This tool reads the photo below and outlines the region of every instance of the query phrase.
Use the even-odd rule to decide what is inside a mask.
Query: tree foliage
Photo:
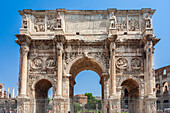
[[[84,95],[88,97],[88,101],[86,105],[85,104],[85,108],[89,110],[91,109],[95,110],[93,109],[96,109],[96,105],[98,105],[98,108],[97,109],[101,110],[102,104],[101,105],[101,100],[94,99],[96,98],[91,94],[93,93],[85,93],[86,94]]]
[[[82,108],[79,103],[74,102],[74,112],[80,111]]]

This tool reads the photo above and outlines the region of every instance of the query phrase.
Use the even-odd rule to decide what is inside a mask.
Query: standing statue
[[[22,24],[22,28],[27,28],[27,24],[28,18],[26,14],[24,14],[23,23]]]
[[[112,15],[110,19],[110,28],[116,28],[116,18],[114,14],[114,12],[112,12]]]
[[[145,28],[151,28],[151,18],[149,17],[149,13],[147,13],[145,17]]]
[[[62,28],[62,26],[61,23],[62,25],[61,21],[61,17],[60,12],[58,12],[57,19],[57,28]]]

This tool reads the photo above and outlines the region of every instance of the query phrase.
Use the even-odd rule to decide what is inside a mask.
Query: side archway
[[[37,113],[46,113],[46,112],[48,108],[48,92],[51,87],[53,87],[52,80],[45,78],[47,79],[43,78],[39,79],[41,78],[37,79],[35,83],[34,84],[34,92],[35,104],[34,109],[36,110],[33,110]]]

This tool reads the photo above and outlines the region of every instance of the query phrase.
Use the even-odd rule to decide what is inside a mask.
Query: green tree
[[[95,99],[95,97],[91,94],[93,93],[85,93],[85,97],[86,95],[88,97],[88,101],[94,101]]]
[[[80,111],[82,108],[79,103],[74,102],[74,112]]]

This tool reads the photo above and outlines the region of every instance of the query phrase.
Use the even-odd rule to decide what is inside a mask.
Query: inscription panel
[[[101,34],[106,33],[106,27],[107,15],[103,15],[99,14],[100,15],[65,15],[66,29],[66,33],[70,34],[74,33],[75,34],[76,32],[80,32],[81,35],[81,33],[84,34],[99,33]]]

